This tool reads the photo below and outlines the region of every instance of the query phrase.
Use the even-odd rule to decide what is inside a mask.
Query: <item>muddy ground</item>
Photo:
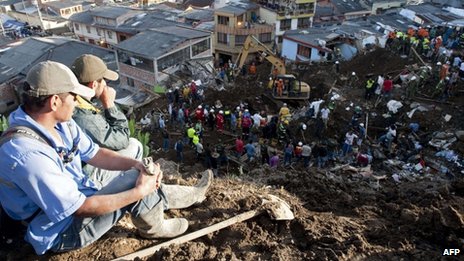
[[[366,177],[352,171],[337,170],[341,162],[331,162],[327,168],[321,169],[314,167],[305,169],[298,165],[288,169],[280,167],[275,171],[255,163],[245,168],[244,175],[239,175],[238,165],[232,163],[222,168],[220,177],[215,179],[205,201],[197,206],[182,210],[167,211],[166,216],[186,217],[190,222],[189,233],[258,207],[260,203],[259,195],[274,194],[287,201],[297,218],[291,221],[274,221],[266,213],[184,244],[165,248],[153,255],[141,259],[150,260],[441,260],[443,251],[450,248],[457,248],[464,252],[464,181],[459,169],[448,164],[452,177],[432,168],[426,174],[419,174],[412,180],[403,179],[399,184],[390,177],[394,174],[380,159],[374,159],[372,166],[376,177],[386,175],[385,179]],[[332,65],[328,64],[295,67],[293,71],[313,87],[312,98],[326,98],[330,88],[334,87],[343,99],[332,114],[325,137],[339,141],[345,134],[352,112],[345,109],[353,103],[362,107],[364,112],[374,116],[370,119],[369,137],[374,141],[391,121],[407,126],[411,122],[420,122],[421,128],[419,134],[425,145],[424,154],[436,163],[449,164],[434,157],[436,149],[425,144],[437,130],[463,130],[463,85],[460,81],[454,96],[447,103],[437,102],[430,95],[430,86],[422,89],[416,100],[404,100],[404,89],[395,89],[394,98],[404,102],[404,106],[398,114],[387,120],[380,115],[387,112],[384,101],[374,108],[374,101],[364,102],[362,86],[368,74],[390,74],[393,78],[407,65],[418,61],[403,58],[381,49],[357,57],[351,61],[341,63],[341,73],[337,76]],[[110,260],[164,242],[156,240],[146,240],[139,238],[129,219],[125,218],[101,239],[86,248],[61,254],[49,254],[37,257],[29,246],[17,238],[11,244],[3,244],[0,253],[0,259],[13,260]],[[247,102],[256,110],[264,109],[274,114],[281,104],[271,102],[261,96],[267,79],[270,66],[264,62],[258,69],[258,76],[238,79],[235,87],[229,91],[207,91],[207,104],[220,99],[224,105],[235,108],[239,101]],[[187,150],[185,164],[179,167],[171,162],[166,165],[166,183],[193,184],[204,169],[201,163],[195,163],[193,151]],[[432,106],[433,110],[415,114],[411,120],[405,114],[413,101]],[[206,132],[205,140],[213,144],[219,140],[233,144],[233,137]],[[310,141],[316,140],[312,129],[313,123],[311,119],[303,118],[291,123],[293,128],[303,121],[311,126],[303,136]],[[344,79],[353,69],[360,79],[356,86],[348,87]],[[153,156],[175,161],[174,151],[164,153],[158,150]],[[158,133],[153,133],[154,148],[159,148],[161,141]],[[463,141],[456,141],[451,147],[462,153]],[[453,115],[448,123],[442,119],[445,114]],[[366,149],[371,145],[368,139],[364,145]],[[459,256],[445,259],[460,260]],[[408,129],[400,127],[400,133]]]

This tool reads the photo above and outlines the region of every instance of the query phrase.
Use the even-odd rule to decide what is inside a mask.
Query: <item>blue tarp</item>
[[[11,29],[16,30],[18,30],[24,27],[25,25],[26,24],[15,20],[8,20],[2,24],[5,30]]]

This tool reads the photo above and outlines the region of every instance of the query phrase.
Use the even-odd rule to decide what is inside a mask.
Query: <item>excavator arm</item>
[[[260,52],[262,57],[269,61],[278,71],[278,74],[286,74],[285,63],[279,58],[277,56],[274,52],[265,45],[259,41],[256,37],[252,35],[248,35],[243,45],[242,49],[237,58],[236,63],[238,68],[242,68],[249,54],[250,50],[255,50]]]

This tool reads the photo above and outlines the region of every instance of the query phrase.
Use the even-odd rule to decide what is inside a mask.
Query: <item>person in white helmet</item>
[[[348,80],[348,87],[353,88],[354,88],[356,83],[357,83],[359,79],[355,72],[353,71],[350,76]]]
[[[294,149],[294,154],[296,158],[296,163],[298,163],[302,158],[302,150],[303,144],[300,140],[300,142],[298,142]]]
[[[212,130],[213,132],[214,128],[216,119],[215,112],[213,108],[211,108],[208,115],[207,119],[207,123],[211,132]]]
[[[225,121],[224,117],[224,113],[221,109],[218,114],[216,116],[216,127],[219,132],[222,133],[224,129],[224,125]]]

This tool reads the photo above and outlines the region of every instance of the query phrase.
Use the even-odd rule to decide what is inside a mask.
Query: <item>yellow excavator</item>
[[[281,100],[308,100],[310,96],[310,85],[299,80],[293,74],[286,74],[285,62],[277,56],[272,50],[262,43],[253,35],[248,35],[239,54],[235,63],[240,70],[245,63],[250,51],[258,51],[261,55],[261,57],[269,61],[273,65],[272,76],[269,84],[272,88],[272,94],[273,98]]]

